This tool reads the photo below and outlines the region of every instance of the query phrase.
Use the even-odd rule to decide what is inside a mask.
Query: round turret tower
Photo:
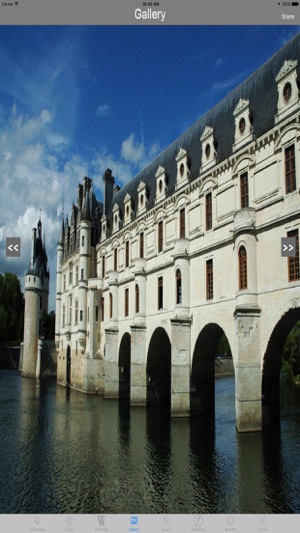
[[[42,336],[42,323],[43,315],[48,313],[49,280],[48,261],[46,252],[42,237],[42,222],[39,220],[37,229],[33,227],[32,234],[31,257],[28,269],[25,275],[25,305],[24,328],[24,341],[23,352],[22,375],[32,377],[39,377],[39,340]]]
[[[87,326],[87,297],[88,285],[87,281],[90,276],[90,257],[91,235],[91,225],[90,202],[90,193],[91,180],[85,177],[84,188],[84,193],[83,204],[81,213],[80,236],[80,247],[79,270],[80,274],[78,295],[79,313],[79,344],[82,351],[85,349]]]
[[[57,245],[57,257],[56,280],[56,304],[55,327],[55,335],[56,347],[59,351],[59,342],[60,338],[59,331],[60,333],[61,315],[61,303],[62,281],[62,265],[64,250],[65,229],[63,216],[61,226],[59,237]]]

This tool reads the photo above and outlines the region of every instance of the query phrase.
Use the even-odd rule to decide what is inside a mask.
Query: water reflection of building
[[[252,75],[201,118],[123,188],[115,187],[112,171],[107,169],[104,176],[104,204],[96,200],[91,179],[86,177],[77,189],[77,204],[72,207],[71,218],[62,222],[57,255],[57,291],[56,338],[58,353],[58,382],[91,393],[102,393],[111,398],[130,392],[131,405],[165,402],[171,404],[171,415],[180,417],[212,409],[214,405],[214,357],[221,336],[225,333],[233,356],[236,384],[236,424],[240,431],[260,430],[278,417],[278,393],[280,359],[285,338],[300,314],[299,274],[299,125],[300,39],[299,34]],[[296,258],[280,258],[281,237],[294,237],[296,245]]]

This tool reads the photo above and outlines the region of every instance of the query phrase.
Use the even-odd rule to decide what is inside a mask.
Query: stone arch
[[[300,126],[297,124],[293,123],[288,125],[284,127],[279,136],[276,140],[275,145],[275,150],[283,148],[281,147],[284,136],[288,133],[291,133],[291,139],[294,138],[296,139],[297,135],[298,137],[300,133]]]
[[[209,323],[203,327],[197,338],[194,349],[192,361],[191,376],[191,385],[190,390],[191,397],[190,401],[191,409],[191,413],[201,413],[214,411],[215,405],[215,358],[220,340],[223,334],[225,335],[229,345],[229,341],[224,331],[217,323]],[[230,346],[231,354],[232,350]]]
[[[164,328],[159,327],[155,329],[152,335],[148,346],[146,372],[147,374],[147,405],[151,405],[164,404],[170,406],[171,404],[171,343],[169,337]]]
[[[263,426],[279,423],[280,419],[280,370],[284,346],[288,335],[292,328],[300,318],[300,306],[289,309],[284,313],[276,324],[269,338],[267,346],[264,355],[262,373],[262,390],[263,412]]]
[[[244,154],[240,156],[239,156],[234,163],[233,169],[232,170],[232,174],[234,175],[238,173],[240,173],[248,168],[255,165],[256,161],[254,156],[250,154]]]
[[[118,363],[119,369],[119,398],[130,398],[131,364],[131,335],[127,332],[123,334],[120,344],[119,349]]]

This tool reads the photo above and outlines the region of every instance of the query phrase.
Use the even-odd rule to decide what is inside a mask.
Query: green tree
[[[19,279],[15,274],[9,273],[5,273],[4,275],[0,274],[0,344],[3,345],[13,341],[20,342],[23,336],[24,303],[24,299]]]
[[[217,355],[226,355],[231,357],[232,356],[229,343],[228,342],[226,335],[223,333],[220,339],[217,349]]]
[[[283,358],[282,370],[283,378],[287,373],[289,376],[289,381],[295,377],[300,375],[300,321],[298,321],[291,330],[285,342]]]

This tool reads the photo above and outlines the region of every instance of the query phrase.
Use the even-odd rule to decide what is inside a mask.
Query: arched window
[[[139,313],[140,307],[140,293],[138,284],[136,284],[135,287],[135,312],[138,313]]]
[[[113,316],[113,297],[111,293],[109,295],[109,302],[110,314],[110,318],[114,317]]]
[[[182,302],[182,284],[181,273],[180,269],[177,269],[176,272],[176,304],[181,304]]]
[[[239,250],[239,290],[242,290],[247,288],[247,254],[246,250],[244,246],[241,246]]]

